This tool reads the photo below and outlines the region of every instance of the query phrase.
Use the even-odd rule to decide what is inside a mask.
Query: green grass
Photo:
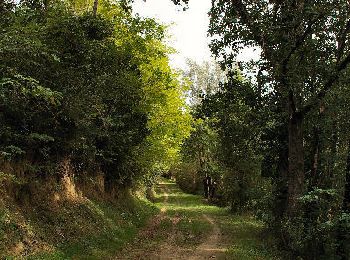
[[[53,253],[47,254],[35,255],[30,259],[107,259],[112,257],[127,243],[133,240],[141,227],[145,226],[148,219],[157,213],[157,209],[151,204],[143,200],[134,200],[132,208],[115,207],[111,207],[111,205],[92,202],[88,204],[89,209],[99,217],[103,225],[97,226],[99,224],[96,224],[96,232],[80,237],[77,241],[73,242],[63,243],[57,246],[57,248]]]
[[[10,240],[16,241],[31,232],[47,244],[50,250],[40,250],[25,259],[51,259],[55,260],[72,259],[109,259],[115,257],[123,248],[127,253],[129,249],[126,244],[135,244],[135,249],[146,252],[159,247],[169,236],[173,236],[176,245],[183,248],[193,249],[207,239],[213,227],[202,215],[208,216],[216,222],[223,234],[223,241],[228,249],[224,259],[235,259],[239,260],[252,259],[279,259],[276,252],[263,234],[264,230],[264,225],[249,215],[245,216],[232,215],[226,208],[221,208],[208,204],[201,196],[183,193],[174,182],[163,180],[157,187],[155,200],[154,204],[142,199],[128,198],[122,205],[90,200],[83,203],[65,205],[57,209],[48,209],[47,206],[37,207],[31,212],[18,212],[14,215],[6,209],[0,211],[0,235],[3,236],[5,232]],[[160,212],[160,208],[166,210],[159,222],[145,239],[135,239],[140,229],[146,226],[148,220]],[[27,220],[25,233],[19,219],[16,223],[15,216],[21,215],[21,219]],[[5,256],[0,253],[0,259]]]
[[[230,245],[226,253],[228,259],[248,260],[252,259],[263,260],[282,259],[278,256],[279,252],[274,249],[274,245],[268,238],[267,234],[264,236],[265,229],[263,223],[257,220],[250,216],[236,216],[228,215],[220,218],[220,224],[222,231],[223,229]]]
[[[280,259],[277,252],[269,241],[262,235],[265,229],[263,223],[248,215],[244,216],[236,215],[231,214],[227,208],[221,208],[208,204],[201,196],[183,193],[176,184],[167,180],[163,180],[156,191],[157,193],[157,206],[166,208],[168,215],[173,217],[177,215],[181,217],[181,221],[177,224],[176,228],[182,235],[179,240],[179,245],[184,245],[185,243],[190,246],[196,246],[204,239],[211,230],[211,226],[207,221],[202,218],[203,214],[207,215],[214,219],[224,234],[225,241],[228,245],[228,249],[226,253],[225,259],[235,259],[239,260],[258,259]],[[162,190],[168,190],[168,203],[164,204],[163,202],[165,198]]]
[[[82,203],[67,203],[55,209],[50,209],[47,205],[39,206],[30,211],[17,211],[16,214],[8,214],[6,234],[13,245],[24,238],[30,233],[34,234],[33,241],[39,239],[47,245],[45,249],[41,248],[29,248],[32,252],[27,250],[23,255],[28,259],[51,259],[55,260],[66,259],[108,259],[115,256],[115,254],[129,242],[133,240],[141,228],[146,225],[148,219],[158,213],[158,209],[151,203],[145,200],[130,197],[122,204],[116,204],[100,201],[96,201],[88,200]],[[22,227],[10,232],[10,225],[22,226],[15,223],[19,223],[26,219],[26,229]],[[4,249],[0,254],[0,259],[12,259]],[[2,221],[4,213],[0,210],[0,230],[4,231]],[[2,243],[0,240],[0,247]]]

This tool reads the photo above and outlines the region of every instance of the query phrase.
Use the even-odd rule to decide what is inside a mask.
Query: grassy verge
[[[280,259],[280,253],[274,248],[274,244],[268,239],[268,236],[264,236],[265,228],[263,223],[248,215],[232,215],[228,213],[226,216],[224,215],[219,218],[220,227],[224,234],[228,248],[226,252],[226,259],[252,260],[254,259],[259,260],[267,260]]]
[[[114,204],[105,202],[88,200],[82,202],[62,205],[54,210],[46,208],[46,206],[34,208],[29,212],[18,211],[13,214],[8,214],[5,223],[8,226],[7,230],[3,228],[0,234],[10,239],[13,245],[18,244],[27,249],[16,252],[13,250],[7,250],[0,254],[0,259],[16,259],[21,256],[30,259],[107,259],[112,257],[127,243],[134,239],[140,228],[146,225],[148,219],[159,211],[155,206],[146,200],[133,198],[130,198],[122,204]],[[0,227],[5,225],[0,223]],[[15,254],[17,258],[13,257]]]

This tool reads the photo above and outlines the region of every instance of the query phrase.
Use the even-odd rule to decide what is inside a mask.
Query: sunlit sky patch
[[[169,40],[169,44],[176,49],[178,53],[170,56],[171,64],[175,67],[184,68],[186,58],[190,58],[200,63],[206,60],[210,60],[211,53],[208,46],[209,42],[209,38],[207,36],[207,32],[209,24],[209,19],[208,14],[211,4],[211,0],[191,0],[188,9],[184,12],[181,7],[177,7],[169,0],[148,0],[145,2],[142,0],[135,0],[133,7],[134,12],[140,14],[140,16],[155,18],[155,19],[164,24],[171,25],[169,29],[169,33],[171,37]]]
[[[208,46],[210,40],[207,34],[209,23],[209,18],[208,13],[210,10],[211,4],[211,0],[189,0],[189,8],[184,12],[181,7],[177,7],[169,0],[141,0],[135,0],[133,7],[134,13],[138,13],[140,16],[154,18],[162,24],[170,25],[169,30],[169,35],[171,36],[168,41],[168,44],[176,49],[177,53],[170,56],[171,64],[176,68],[186,68],[186,58],[192,59],[199,63],[212,59],[210,50]],[[240,61],[247,61],[253,59],[258,60],[260,51],[254,51],[251,47],[243,50],[237,58]]]

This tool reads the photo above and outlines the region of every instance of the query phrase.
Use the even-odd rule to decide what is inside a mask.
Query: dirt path
[[[168,203],[169,195],[169,190],[166,185],[162,186],[161,185],[161,189],[163,194],[163,208],[162,206],[160,210],[162,214],[165,214],[167,209],[166,207]]]
[[[208,216],[203,214],[203,218],[212,226],[212,231],[208,235],[205,241],[202,242],[199,246],[194,249],[190,249],[178,246],[175,241],[176,237],[176,231],[173,230],[166,240],[162,242],[157,251],[150,255],[148,259],[156,259],[163,260],[174,259],[187,259],[191,260],[212,259],[216,259],[223,256],[226,249],[225,247],[220,247],[220,243],[222,239],[221,235],[221,231],[218,226],[212,218]]]
[[[223,240],[221,231],[217,224],[212,217],[209,216],[204,214],[203,217],[204,218],[210,223],[212,227],[212,231],[207,239],[198,247],[196,249],[193,255],[188,258],[188,259],[192,260],[207,259],[212,259],[220,257],[223,257],[224,253],[226,250],[225,246],[223,246]]]
[[[222,239],[221,235],[221,231],[218,226],[212,218],[204,214],[202,216],[212,227],[212,231],[208,235],[205,241],[204,241],[197,247],[193,250],[185,248],[180,247],[174,244],[175,231],[168,238],[160,247],[160,251],[154,254],[151,259],[161,259],[159,260],[168,259],[187,259],[191,260],[212,259],[216,259],[223,256],[226,249],[224,247],[220,247],[220,243]]]
[[[149,222],[145,229],[140,232],[137,239],[131,244],[126,247],[115,259],[137,259],[148,260],[187,259],[195,260],[204,259],[217,259],[224,254],[225,247],[219,245],[223,244],[222,239],[221,231],[214,217],[206,207],[212,207],[205,204],[200,197],[182,193],[175,184],[165,182],[159,184],[157,188],[158,192],[158,202],[157,204],[160,209],[160,213]],[[189,226],[183,228],[184,223]]]

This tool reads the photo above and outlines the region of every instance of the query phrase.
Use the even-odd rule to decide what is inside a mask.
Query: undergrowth
[[[0,259],[15,259],[22,257],[30,259],[106,259],[114,256],[124,245],[135,237],[139,229],[144,226],[149,218],[157,213],[157,208],[147,200],[131,197],[122,204],[118,204],[103,201],[87,200],[77,203],[65,203],[59,207],[54,208],[50,208],[46,205],[38,205],[29,210],[28,209],[3,207],[0,210]]]

